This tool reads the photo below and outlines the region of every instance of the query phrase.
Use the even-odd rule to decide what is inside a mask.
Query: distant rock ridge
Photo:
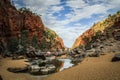
[[[40,16],[37,15],[31,12],[29,9],[23,8],[19,10],[18,10],[14,7],[10,1],[11,0],[1,0],[0,3],[0,38],[2,42],[3,42],[6,49],[11,45],[14,45],[15,42],[21,45],[25,45],[23,46],[26,47],[30,45],[34,46],[35,48],[44,49],[42,50],[48,49],[46,50],[57,49],[64,49],[64,45],[62,39],[53,31],[45,27],[40,17]],[[9,42],[13,42],[13,44],[9,44]],[[17,46],[16,44],[15,46]]]

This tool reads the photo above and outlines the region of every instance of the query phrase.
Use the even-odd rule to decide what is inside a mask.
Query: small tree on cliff
[[[48,44],[47,43],[45,38],[40,42],[39,47],[41,50],[45,50],[46,49]]]
[[[100,30],[97,32],[96,33],[93,37],[92,35],[92,39],[91,42],[95,42],[98,38],[99,40],[102,34],[102,32]]]
[[[120,14],[120,11],[117,11],[117,14]]]
[[[51,30],[47,28],[46,32],[45,30],[45,35],[48,41],[47,40],[48,46],[48,48],[51,48],[53,43],[56,36],[56,34],[54,34]]]
[[[40,44],[40,48],[43,50],[44,49],[49,49],[54,46],[52,45],[56,42],[54,42],[55,40],[56,34],[53,33],[50,29],[46,28],[45,32],[44,30],[43,33],[44,37]]]
[[[32,13],[33,12],[29,10],[31,9],[24,7],[20,8],[19,11],[23,13],[24,12],[28,12]]]
[[[83,39],[85,42],[85,44],[88,44],[90,40],[88,39],[90,38],[85,36]]]

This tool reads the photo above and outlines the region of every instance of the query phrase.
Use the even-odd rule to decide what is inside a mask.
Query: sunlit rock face
[[[80,36],[77,38],[72,48],[74,49],[75,48],[81,48],[81,46],[88,47],[89,47],[89,49],[93,48],[94,46],[96,47],[100,47],[100,45],[102,49],[103,48],[104,50],[108,50],[112,51],[110,50],[115,51],[113,50],[117,51],[120,46],[119,47],[120,41],[120,11],[117,12],[117,13],[113,15],[109,15],[108,18],[107,18],[104,20],[94,24],[90,29],[85,32]],[[104,49],[105,47],[108,49]]]
[[[42,49],[40,48],[45,49],[49,49],[47,50],[56,49],[63,49],[64,47],[64,45],[62,39],[53,31],[45,27],[40,17],[40,16],[37,15],[33,13],[27,9],[21,10],[17,10],[10,1],[11,0],[1,0],[0,3],[0,39],[4,42],[6,47],[7,47],[7,44],[10,40],[14,38],[14,39],[18,41],[18,43],[22,45],[23,44],[25,43],[27,45],[33,45],[37,48]],[[38,46],[35,46],[36,45]]]
[[[76,39],[76,40],[72,48],[75,48],[81,45],[85,45],[86,43],[84,39],[85,37],[92,38],[90,37],[94,35],[94,33],[92,29],[90,29],[88,30]]]

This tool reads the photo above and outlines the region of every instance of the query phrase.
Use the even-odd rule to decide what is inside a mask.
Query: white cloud
[[[27,8],[31,8],[30,9],[38,14],[45,15],[51,6],[54,6],[60,4],[60,0],[22,0],[24,4],[25,4]],[[59,10],[57,9],[61,9],[56,7],[57,12]],[[55,11],[55,10],[56,9],[52,10]]]
[[[70,4],[66,4],[69,6],[75,11],[68,14],[66,14],[66,16],[69,20],[70,19],[71,22],[75,22],[81,19],[88,18],[89,18],[94,14],[108,14],[108,12],[107,11],[113,7],[109,5],[97,4],[91,5],[87,5],[87,4],[86,2],[86,6],[79,9],[77,8],[76,7],[77,4],[72,5],[74,4],[72,3],[76,1],[74,0],[74,1],[67,2]],[[82,4],[85,5],[85,3]],[[69,3],[71,2],[71,4]],[[79,3],[79,5],[80,5],[80,4]],[[75,5],[75,6],[74,7],[74,5]]]
[[[118,7],[119,9],[120,5],[120,0],[110,0],[109,2],[109,6],[110,4],[114,9],[114,7]]]
[[[57,12],[57,13],[65,8],[62,6],[53,6],[52,5],[51,10],[53,13]]]
[[[84,4],[86,3],[82,0],[68,0],[66,3],[67,5],[73,8],[82,8],[86,6],[88,4]]]

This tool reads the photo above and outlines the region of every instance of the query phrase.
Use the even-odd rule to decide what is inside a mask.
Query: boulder
[[[93,54],[88,54],[89,57],[99,57],[101,55],[97,53],[91,53]]]
[[[26,56],[29,58],[35,58],[36,56],[34,51],[30,51],[29,53],[26,53]]]
[[[36,58],[36,57],[43,60],[46,60],[46,58],[44,54],[39,54],[34,51],[30,51],[29,53],[26,53],[26,56],[29,58]]]
[[[120,54],[114,54],[116,55],[112,58],[112,62],[120,61]]]
[[[38,59],[46,60],[46,59],[45,55],[36,55],[36,57],[40,58]]]
[[[23,56],[18,56],[18,59],[25,59],[25,57]]]
[[[13,56],[12,59],[14,60],[25,59],[25,57],[23,56]]]
[[[43,68],[45,69],[41,69],[40,71],[42,75],[47,75],[50,69],[48,68]]]
[[[87,56],[90,57],[99,57],[100,55],[100,51],[94,49],[92,50],[87,51]]]
[[[47,65],[45,66],[49,69],[48,73],[51,74],[49,73],[54,73],[56,71],[56,67],[55,66],[51,64],[52,65]]]
[[[83,58],[73,58],[71,62],[72,63],[76,65],[83,61],[85,59]]]
[[[40,67],[37,65],[30,65],[29,68],[29,72],[32,73],[36,73],[40,71]]]
[[[23,72],[27,72],[28,71],[28,67],[16,68],[11,68],[13,67],[6,69],[11,72],[18,73]]]
[[[53,65],[49,65],[45,66],[45,67],[40,69],[40,73],[43,75],[48,75],[46,74],[54,73],[56,71],[56,67]]]
[[[3,80],[2,76],[0,74],[0,80]]]

